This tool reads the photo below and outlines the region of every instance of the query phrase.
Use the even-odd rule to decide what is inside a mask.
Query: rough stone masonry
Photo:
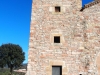
[[[53,69],[57,70],[54,67],[60,66],[61,68],[59,74],[60,75],[100,75],[100,1],[99,3],[100,0],[96,0],[86,5],[82,8],[82,0],[33,0],[32,7],[31,21],[30,32],[29,47],[28,62],[27,71],[26,75],[57,75],[53,70]]]

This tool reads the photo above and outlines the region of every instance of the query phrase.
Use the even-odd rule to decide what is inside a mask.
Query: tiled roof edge
[[[92,6],[96,4],[100,3],[100,0],[96,0],[88,4],[84,5],[80,11],[84,11],[83,10]]]

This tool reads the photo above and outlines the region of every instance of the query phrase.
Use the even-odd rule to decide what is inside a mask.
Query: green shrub
[[[0,69],[0,75],[11,75],[9,71],[9,69]],[[13,72],[12,75],[25,75],[25,73]]]

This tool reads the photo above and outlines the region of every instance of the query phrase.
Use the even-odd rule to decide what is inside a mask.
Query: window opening
[[[54,36],[54,43],[60,43],[60,36]]]
[[[62,75],[62,66],[52,66],[52,75]]]
[[[55,12],[61,12],[60,6],[56,6],[55,8]]]

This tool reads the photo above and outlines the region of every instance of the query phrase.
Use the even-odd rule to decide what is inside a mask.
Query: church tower
[[[33,0],[32,7],[31,22],[30,29],[30,33],[29,50],[28,59],[27,74],[25,75],[86,75],[88,69],[89,63],[88,64],[89,60],[88,59],[89,57],[86,52],[87,51],[86,43],[88,38],[86,32],[87,23],[86,18],[88,18],[89,17],[84,17],[85,13],[84,11],[82,12],[80,11],[82,6],[82,1],[80,0]]]

